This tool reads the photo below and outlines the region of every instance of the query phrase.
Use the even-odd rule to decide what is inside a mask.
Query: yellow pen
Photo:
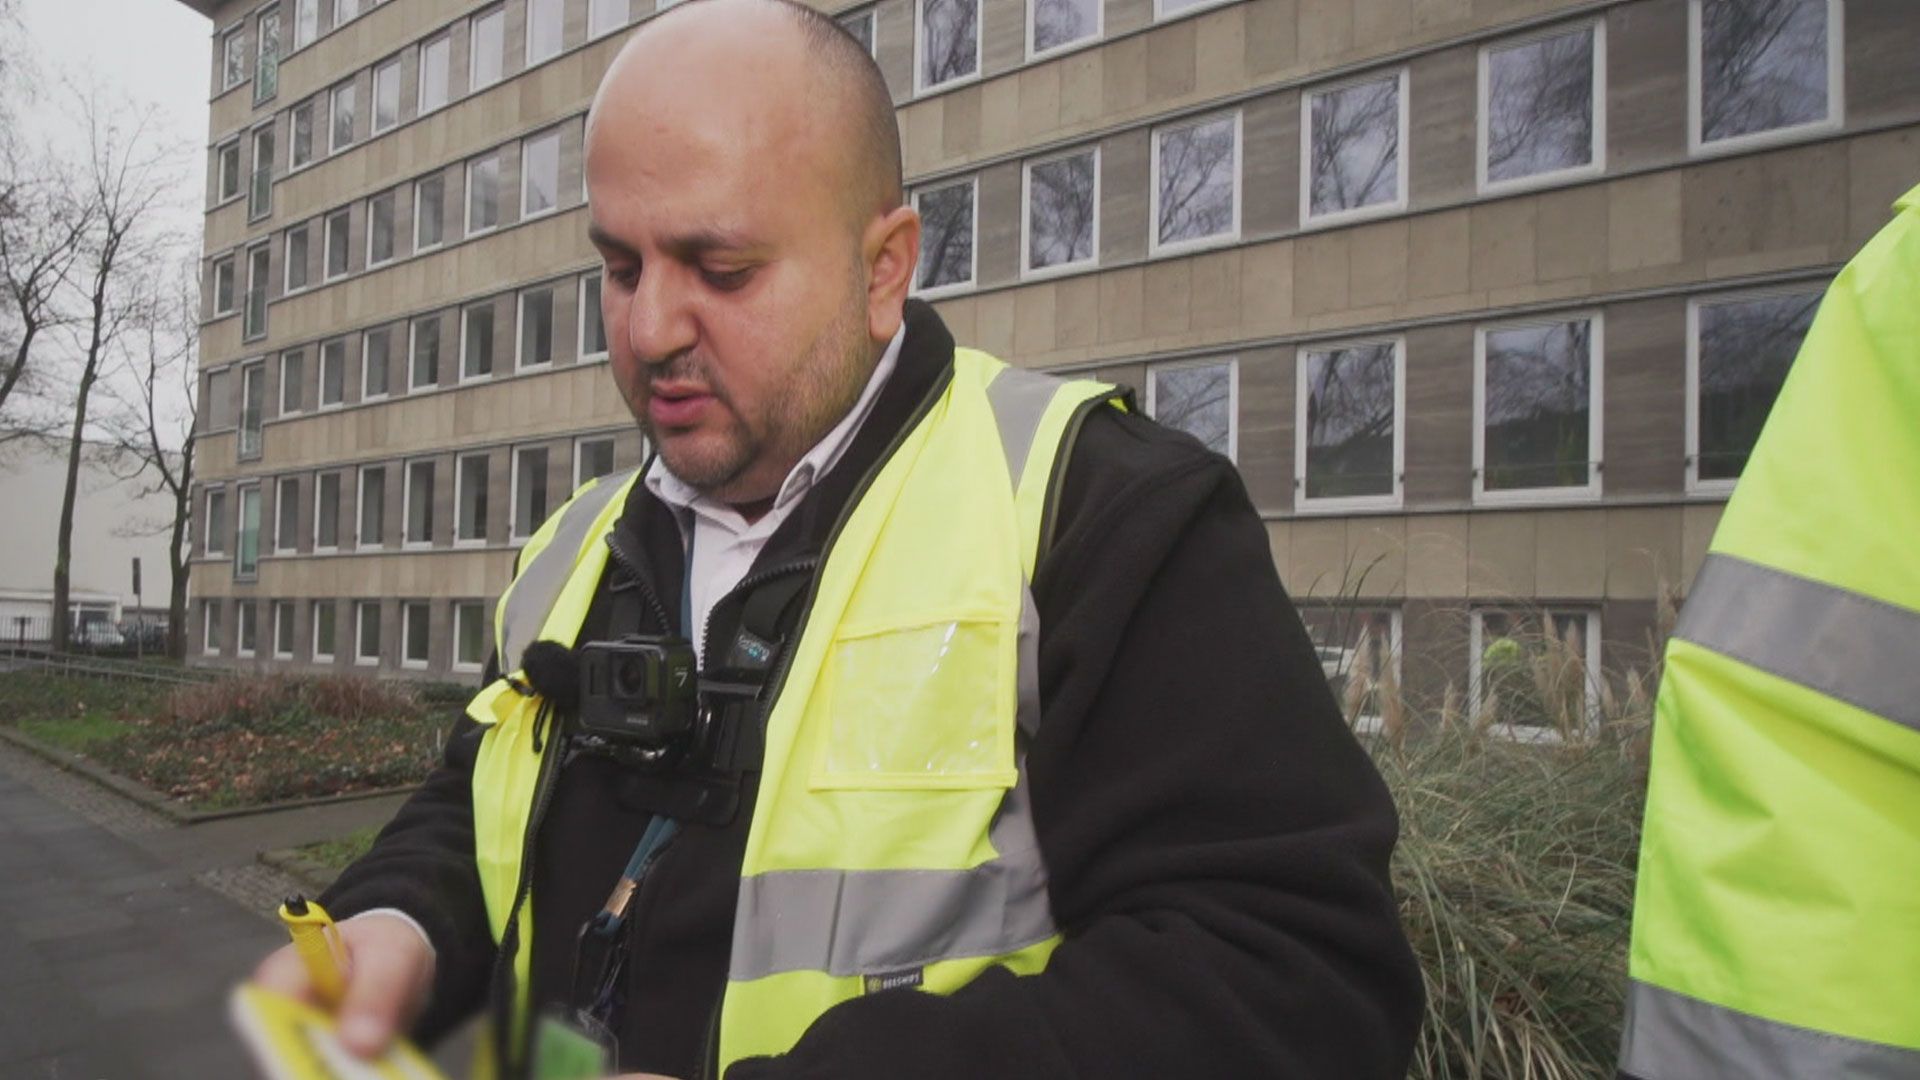
[[[308,901],[302,894],[294,894],[280,906],[279,915],[289,932],[297,951],[306,967],[320,1003],[329,1010],[338,1005],[344,990],[344,980],[340,966],[338,935],[332,920],[318,903]]]

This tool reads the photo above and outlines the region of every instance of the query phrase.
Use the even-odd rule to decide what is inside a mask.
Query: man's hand
[[[434,972],[434,954],[418,930],[404,919],[376,912],[338,922],[337,929],[346,951],[344,996],[339,1009],[339,1036],[348,1049],[368,1059],[384,1051],[424,1007]],[[254,973],[253,980],[263,987],[314,1004],[318,1004],[307,970],[291,943],[269,954]]]

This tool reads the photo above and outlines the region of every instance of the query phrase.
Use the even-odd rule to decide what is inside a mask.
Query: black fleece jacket
[[[1065,938],[1043,973],[1022,978],[996,968],[949,997],[892,989],[848,1001],[826,1012],[786,1056],[737,1063],[726,1080],[1131,1076],[1381,1078],[1404,1076],[1421,1010],[1421,979],[1399,923],[1386,869],[1397,826],[1387,789],[1342,721],[1309,639],[1274,570],[1266,532],[1232,466],[1185,435],[1104,407],[1083,425],[1059,488],[1057,530],[1036,571],[1042,725],[1027,747],[1036,830],[1048,871],[1051,908]],[[617,1025],[622,1069],[704,1077],[728,958],[737,884],[754,790],[748,782],[739,812],[725,825],[687,825],[660,859],[631,906],[626,1007]],[[471,769],[480,731],[463,717],[449,742],[445,762],[323,899],[337,915],[395,906],[420,920],[439,953],[434,997],[418,1033],[430,1040],[482,1004],[494,956],[472,856]],[[600,906],[652,812],[687,804],[686,786],[590,757],[568,764],[538,835],[533,871],[535,1001],[568,999],[576,929]],[[911,301],[900,362],[848,451],[769,541],[755,569],[819,554],[834,524],[890,441],[951,373],[953,341],[931,308]],[[637,484],[619,524],[657,596],[678,597],[685,568],[672,513]],[[608,580],[603,580],[581,641],[609,633]],[[709,622],[724,631],[739,620],[738,597],[717,604]]]

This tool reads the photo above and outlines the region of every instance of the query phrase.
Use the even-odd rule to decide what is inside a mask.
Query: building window
[[[455,645],[452,669],[457,672],[477,672],[483,669],[486,657],[486,606],[482,601],[461,601],[453,604]]]
[[[1479,55],[1479,182],[1482,190],[1541,182],[1598,172],[1604,160],[1604,22],[1596,22],[1576,29],[1562,29],[1520,41],[1487,47]]]
[[[249,190],[249,221],[257,220],[271,213],[273,185],[273,163],[275,155],[275,140],[273,126],[269,123],[254,130],[252,137],[253,168]]]
[[[583,361],[604,358],[608,351],[601,306],[601,274],[596,271],[582,276],[579,281],[580,307],[578,325],[580,329],[579,355]]]
[[[216,656],[222,652],[220,601],[211,599],[203,601],[203,651],[205,655]]]
[[[377,665],[380,659],[381,644],[380,607],[378,601],[358,601],[354,603],[356,639],[355,644],[355,664],[364,666]]]
[[[1097,146],[1029,163],[1024,167],[1023,188],[1026,228],[1023,238],[1023,271],[1030,277],[1093,264],[1098,252],[1099,181],[1099,152]]]
[[[283,477],[278,480],[276,486],[276,530],[272,549],[277,554],[294,552],[297,548],[299,497],[298,477]]]
[[[357,17],[361,12],[361,0],[334,0],[334,16],[333,25],[337,27],[346,23]]]
[[[923,92],[976,77],[979,69],[979,44],[980,0],[915,0],[917,57],[916,72],[918,91]]]
[[[1154,130],[1152,140],[1151,220],[1155,223],[1150,246],[1155,254],[1229,241],[1238,235],[1240,210],[1239,175],[1240,113],[1234,113]]]
[[[267,289],[270,261],[269,242],[261,242],[248,250],[248,273],[246,301],[243,316],[243,339],[253,340],[265,335],[267,331]]]
[[[290,294],[306,288],[309,282],[310,258],[309,230],[306,223],[286,230],[283,241],[283,255],[284,269],[283,294]]]
[[[235,259],[230,255],[215,260],[213,264],[214,286],[214,314],[218,316],[231,314],[235,309]]]
[[[378,134],[395,126],[399,122],[401,103],[400,89],[401,67],[400,59],[396,57],[374,68],[372,84],[373,98],[372,132]]]
[[[218,201],[223,203],[239,196],[241,189],[241,176],[240,143],[237,137],[217,148]]]
[[[1802,290],[1755,296],[1694,301],[1689,307],[1687,371],[1687,453],[1689,490],[1698,493],[1729,493],[1739,477],[1818,308],[1823,292]]]
[[[296,170],[310,163],[313,159],[314,106],[310,100],[295,106],[291,113],[290,170]]]
[[[1227,0],[1155,0],[1155,19],[1164,19],[1224,3]]]
[[[343,402],[344,393],[346,358],[346,339],[335,339],[322,344],[320,353],[321,357],[318,402],[321,408],[340,406]]]
[[[294,46],[296,50],[312,43],[318,35],[319,0],[296,0],[294,19]]]
[[[510,537],[515,541],[525,540],[537,530],[548,514],[548,450],[544,447],[520,447],[513,451],[512,497],[513,517]]]
[[[397,191],[391,189],[369,199],[367,204],[368,230],[367,266],[371,267],[390,261],[395,253],[396,206]]]
[[[523,291],[519,296],[516,368],[548,366],[553,361],[553,326],[554,296],[551,286]]]
[[[254,91],[254,105],[260,105],[277,94],[277,78],[280,53],[280,12],[277,6],[260,13],[257,23],[256,69]]]
[[[461,456],[456,467],[456,515],[455,544],[482,544],[487,538],[489,504],[490,458],[485,452]]]
[[[263,362],[253,362],[242,367],[242,395],[237,454],[242,459],[259,457],[262,449],[262,431],[265,403],[265,366]]]
[[[311,609],[313,632],[312,656],[316,663],[330,663],[335,659],[336,637],[336,606],[333,600],[317,600],[312,602]]]
[[[1295,485],[1300,509],[1351,509],[1400,505],[1402,495],[1404,390],[1404,343],[1397,339],[1300,350],[1298,355],[1296,400]]]
[[[255,603],[250,600],[241,600],[236,602],[236,655],[242,658],[250,658],[255,656],[257,651],[257,624]]]
[[[451,35],[444,33],[423,43],[420,49],[418,81],[418,113],[425,114],[446,105],[450,99],[450,65]]]
[[[1233,459],[1237,451],[1237,360],[1211,361],[1163,365],[1150,369],[1147,381],[1147,414],[1161,424],[1190,434],[1211,450]]]
[[[218,431],[233,426],[231,386],[233,367],[229,366],[207,373],[206,409],[205,431]]]
[[[1476,609],[1471,612],[1469,643],[1469,713],[1476,727],[1519,740],[1549,742],[1589,729],[1599,717],[1600,618],[1597,612],[1550,608],[1543,610]]]
[[[350,243],[350,211],[343,208],[327,215],[324,219],[324,235],[325,261],[323,269],[323,280],[331,281],[347,274],[349,269]]]
[[[495,7],[489,11],[472,17],[469,30],[470,56],[470,92],[476,92],[499,81],[504,75],[504,30],[505,16],[503,7]]]
[[[412,669],[424,669],[429,666],[430,650],[430,605],[424,601],[408,601],[402,604],[402,619],[403,641],[402,667]]]
[[[1300,605],[1300,615],[1318,654],[1320,665],[1349,724],[1361,732],[1377,732],[1386,728],[1385,717],[1397,715],[1401,700],[1402,613],[1398,608],[1348,605]]]
[[[958,290],[972,285],[975,279],[976,218],[975,211],[977,179],[969,178],[942,186],[914,191],[913,204],[923,220],[915,288],[921,294]]]
[[[339,542],[341,473],[334,472],[319,474],[316,479],[315,496],[315,526],[314,547],[316,551],[328,552],[337,550]]]
[[[355,133],[356,87],[349,81],[336,87],[331,91],[329,152],[338,152],[351,145]]]
[[[1317,222],[1392,211],[1406,206],[1407,75],[1404,69],[1396,73],[1368,78],[1303,94],[1302,141],[1302,220]]]
[[[204,525],[203,533],[205,554],[210,556],[226,554],[226,491],[222,488],[211,488],[206,491]]]
[[[292,603],[287,601],[274,601],[272,605],[273,625],[273,655],[275,659],[289,660],[293,658],[294,620],[294,608]]]
[[[563,49],[564,9],[563,0],[527,0],[526,63],[529,67],[558,55]]]
[[[439,379],[440,327],[439,317],[435,316],[413,321],[410,326],[410,388],[415,390],[436,385]]]
[[[1722,149],[1785,137],[1839,124],[1842,113],[1842,1],[1836,0],[1690,0],[1690,140],[1694,149]]]
[[[1596,316],[1482,328],[1476,333],[1474,494],[1476,501],[1528,500],[1545,497],[1598,495],[1600,482],[1602,338],[1600,319]]]
[[[304,398],[304,370],[303,353],[299,350],[292,350],[282,353],[280,367],[280,389],[281,393],[280,416],[295,415],[302,411]]]
[[[576,490],[589,481],[610,474],[613,470],[614,440],[611,436],[578,438],[575,443],[575,457],[574,486]]]
[[[530,217],[553,210],[558,206],[560,135],[557,129],[525,140],[522,144],[521,174],[522,182],[521,217]]]
[[[245,45],[242,26],[236,26],[224,34],[222,41],[222,92],[229,90],[243,82],[245,78]]]
[[[870,56],[875,54],[875,37],[874,33],[875,15],[873,7],[842,16],[838,20],[840,26],[864,47]]]
[[[259,541],[260,519],[260,493],[257,485],[245,485],[238,489],[239,506],[238,519],[238,531],[234,571],[236,578],[251,578],[257,575],[260,547]]]
[[[362,400],[372,400],[387,397],[390,385],[390,331],[385,328],[366,332],[363,337],[362,371],[363,375]]]
[[[1076,44],[1097,39],[1102,33],[1102,0],[1028,0],[1027,53],[1029,59],[1035,59],[1064,49]]]
[[[462,381],[490,376],[493,369],[493,335],[494,311],[491,303],[485,303],[462,310],[461,377]]]
[[[428,546],[433,541],[435,464],[430,458],[407,462],[404,480],[404,508],[405,530],[403,544],[407,546]]]
[[[497,152],[471,161],[468,166],[468,189],[466,231],[469,236],[496,228],[500,222],[499,190],[501,173],[501,159]]]
[[[596,38],[623,28],[628,22],[628,0],[589,0],[589,38]]]
[[[416,232],[416,252],[423,251],[439,246],[443,238],[444,214],[444,178],[441,173],[417,181],[415,185],[414,216],[414,225]]]
[[[359,476],[356,513],[358,528],[356,543],[358,548],[378,548],[384,545],[384,484],[386,469],[382,466],[362,467]]]

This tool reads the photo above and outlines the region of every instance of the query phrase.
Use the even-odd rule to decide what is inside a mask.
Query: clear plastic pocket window
[[[1015,654],[1010,642],[1016,628],[1008,622],[958,620],[841,638],[835,643],[829,665],[829,729],[815,785],[819,787],[969,787],[1010,785],[1015,778],[1011,742]]]

